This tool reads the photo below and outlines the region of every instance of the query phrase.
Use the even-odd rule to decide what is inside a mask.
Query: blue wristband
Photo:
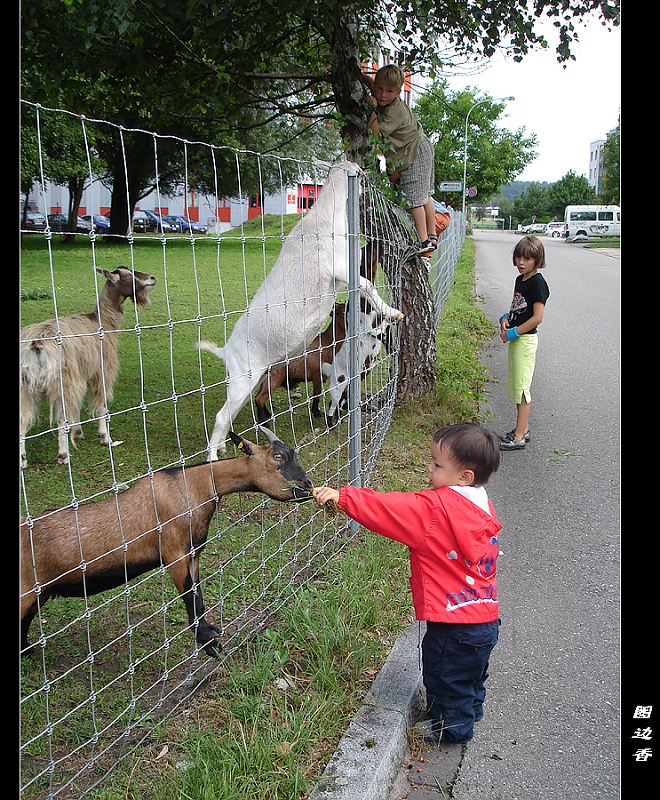
[[[508,328],[506,331],[506,336],[509,342],[517,339],[520,338],[520,334],[517,331],[517,327],[512,327],[514,328]]]

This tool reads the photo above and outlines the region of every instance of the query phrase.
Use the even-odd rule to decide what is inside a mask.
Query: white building
[[[160,197],[160,206],[155,190],[136,204],[135,211],[159,211],[163,215],[183,215],[208,226],[210,232],[221,232],[237,226],[246,221],[263,214],[300,214],[312,207],[322,187],[306,177],[302,182],[282,188],[280,192],[263,196],[255,195],[244,198],[220,198],[216,200],[214,196],[198,193],[193,189],[174,195]],[[43,191],[39,183],[35,183],[29,199],[29,209],[47,214],[68,212],[69,192],[68,187],[47,182]],[[79,216],[94,214],[106,215],[111,211],[111,191],[98,180],[84,190],[79,210]]]
[[[588,175],[588,181],[597,194],[601,194],[604,168],[603,167],[603,151],[606,141],[605,139],[600,139],[591,143],[590,148],[590,155]]]

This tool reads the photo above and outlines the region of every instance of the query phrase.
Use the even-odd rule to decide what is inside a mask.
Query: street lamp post
[[[468,133],[468,123],[470,114],[475,107],[487,102],[502,102],[515,100],[515,97],[509,96],[510,97],[496,98],[486,98],[476,102],[470,108],[466,116],[464,140],[463,174],[463,189],[462,212],[464,218],[465,218],[466,206],[466,195],[467,155]]]

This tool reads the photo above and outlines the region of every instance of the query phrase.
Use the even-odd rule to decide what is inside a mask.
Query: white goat
[[[286,238],[276,262],[259,288],[245,313],[240,317],[224,347],[218,347],[214,342],[200,341],[199,346],[225,362],[227,373],[227,396],[225,404],[216,415],[214,428],[209,443],[209,460],[216,460],[219,452],[226,453],[225,440],[235,418],[250,396],[269,366],[299,356],[311,340],[317,335],[335,303],[336,293],[345,289],[349,280],[347,222],[347,204],[348,170],[360,171],[356,164],[344,160],[332,166],[315,206],[296,225]],[[383,301],[370,280],[360,276],[360,292],[381,315],[391,321],[403,320],[403,314]]]
[[[90,412],[98,415],[100,443],[110,444],[106,420],[106,404],[112,400],[114,384],[119,370],[117,333],[123,314],[123,303],[129,297],[140,306],[150,305],[149,293],[157,283],[155,277],[121,266],[112,271],[97,269],[106,279],[96,310],[33,324],[21,331],[20,358],[20,451],[22,467],[26,467],[25,436],[37,418],[39,400],[43,397],[49,402],[51,422],[55,416],[58,426],[58,464],[68,464],[66,423],[70,426],[71,445],[83,435],[80,419],[80,409],[88,387],[90,391]]]
[[[386,334],[390,322],[385,319],[379,319],[380,315],[372,308],[367,311],[360,309],[359,315],[357,339],[358,353],[358,374],[365,375],[375,366],[376,360],[383,345],[382,337]],[[327,415],[332,421],[348,387],[348,380],[350,373],[350,343],[347,339],[342,346],[336,353],[333,362],[322,364],[322,372],[325,378],[329,378],[329,391],[331,402]]]

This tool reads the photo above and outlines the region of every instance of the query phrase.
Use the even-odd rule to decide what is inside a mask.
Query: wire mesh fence
[[[396,395],[399,322],[359,300],[360,272],[373,278],[377,301],[394,310],[400,302],[400,263],[410,256],[414,230],[407,214],[387,200],[362,172],[347,215],[346,181],[334,182],[329,166],[178,139],[25,103],[24,125],[35,146],[38,206],[47,218],[42,231],[23,225],[21,272],[21,429],[26,458],[21,470],[21,791],[24,797],[80,797],[95,788],[259,629],[266,625],[289,598],[347,546],[356,533],[350,524],[284,492],[281,500],[232,470],[262,447],[276,449],[272,435],[295,451],[294,457],[313,484],[367,483],[389,425]],[[65,235],[47,217],[59,185],[52,176],[65,139],[67,170],[76,178],[90,221]],[[460,215],[454,215],[428,271],[439,320],[465,234]],[[235,384],[246,381],[250,391],[230,410],[232,439],[219,461],[209,461],[217,415]],[[157,228],[140,233],[132,212],[135,194],[152,188]],[[192,193],[213,221],[205,233],[194,229],[189,199]],[[182,201],[188,226],[166,230],[164,208]],[[280,211],[250,217],[250,197],[279,201]],[[229,197],[242,212],[240,224],[224,227],[217,223]],[[101,153],[111,144],[120,166],[110,177],[102,172]],[[108,232],[101,230],[104,205],[124,220]],[[300,197],[300,186],[312,188],[303,216],[287,200]],[[271,272],[280,276],[265,301],[254,301]],[[222,349],[222,359],[200,346],[205,340]],[[319,288],[320,273],[332,275],[330,288]],[[88,413],[78,406],[86,391],[91,401]],[[199,633],[211,625],[213,648]],[[41,422],[24,404],[41,405]],[[239,367],[226,356],[231,347],[242,360]],[[284,251],[296,254],[282,264]]]

